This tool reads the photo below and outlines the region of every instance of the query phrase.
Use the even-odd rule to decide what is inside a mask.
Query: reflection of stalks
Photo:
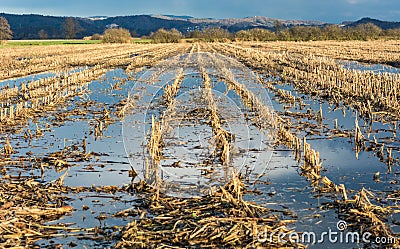
[[[301,142],[301,139],[291,133],[283,124],[279,124],[278,135],[278,140],[289,148],[293,150],[295,154],[296,160],[300,161],[301,156],[301,152],[303,152],[303,161],[302,172],[312,183],[312,185],[317,186],[318,182],[321,178],[321,171],[322,165],[319,154],[320,153],[311,148],[311,145],[307,142],[305,137],[303,138],[303,142]]]
[[[97,120],[97,124],[95,124],[94,128],[94,132],[95,140],[97,140],[98,136],[101,140],[103,136],[103,128],[104,130],[103,121],[99,119]]]
[[[393,148],[387,148],[386,150],[388,155],[387,162],[387,164],[390,170],[388,171],[391,172],[391,165],[393,164],[394,160],[394,158],[392,156],[392,152]]]
[[[363,136],[360,128],[358,124],[358,120],[356,117],[355,122],[355,132],[354,141],[356,148],[356,157],[358,160],[358,155],[361,150],[361,149],[365,147],[364,140],[364,136]]]
[[[132,97],[129,93],[128,96],[126,100],[121,101],[122,106],[117,109],[117,116],[122,120],[124,117],[127,111],[131,111],[135,106],[135,102],[134,97]]]
[[[283,124],[279,124],[279,126],[278,133],[280,142],[282,142],[287,147],[291,149],[295,152],[295,156],[296,160],[300,161],[302,149],[302,146],[301,139],[291,133]]]
[[[36,136],[39,137],[43,135],[43,134],[37,123],[36,124]]]
[[[84,154],[88,153],[87,152],[87,144],[86,137],[85,137],[82,142],[82,149]]]
[[[321,178],[320,174],[321,168],[322,165],[320,161],[319,152],[318,152],[313,149],[311,149],[311,145],[306,141],[306,137],[304,137],[303,146],[304,161],[304,165],[302,167],[303,172],[307,174],[311,177],[313,184],[317,184],[316,180],[317,181]]]

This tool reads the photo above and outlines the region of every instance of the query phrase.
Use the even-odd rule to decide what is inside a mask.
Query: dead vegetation
[[[140,193],[145,195],[140,206],[141,213],[131,212],[134,210],[129,210],[118,213],[119,216],[140,216],[123,229],[121,241],[116,244],[116,248],[150,248],[161,247],[186,248],[191,247],[214,248],[246,248],[250,247],[259,248],[306,248],[302,245],[289,242],[280,242],[276,237],[279,232],[288,232],[293,231],[287,226],[295,221],[291,219],[281,219],[279,214],[269,209],[250,202],[244,201],[242,197],[246,190],[240,179],[236,178],[228,184],[222,187],[216,192],[204,197],[185,199],[170,197],[158,194],[157,190],[152,189],[141,182],[133,187]],[[259,241],[260,233],[264,233],[264,237]]]
[[[219,52],[239,57],[254,68],[260,68],[271,67],[266,70],[276,73],[279,72],[280,77],[284,78],[286,82],[292,82],[305,93],[310,94],[316,94],[322,97],[332,96],[331,90],[335,94],[333,88],[325,87],[325,81],[315,76],[318,75],[325,77],[321,65],[327,65],[326,69],[331,74],[335,74],[336,78],[332,78],[331,84],[337,84],[340,80],[341,75],[352,75],[351,77],[361,77],[362,80],[351,80],[352,87],[345,88],[339,87],[348,93],[341,95],[334,101],[339,101],[338,105],[342,102],[348,104],[352,101],[359,101],[352,105],[355,109],[360,110],[362,115],[372,118],[374,113],[370,104],[371,99],[378,101],[382,101],[374,97],[377,94],[370,91],[369,96],[364,92],[370,89],[379,89],[380,94],[386,94],[391,96],[386,98],[381,95],[388,105],[384,108],[381,102],[378,106],[386,111],[389,105],[388,98],[390,98],[394,106],[398,106],[399,104],[394,84],[398,84],[397,75],[378,75],[367,73],[369,76],[378,77],[391,77],[391,79],[379,81],[368,80],[364,73],[345,70],[332,61],[324,64],[324,59],[315,59],[314,55],[299,57],[292,61],[290,58],[295,58],[287,54],[267,53],[228,44],[215,44],[214,49]],[[277,114],[277,119],[278,133],[276,141],[283,144],[292,149],[297,159],[302,162],[301,171],[302,175],[308,179],[316,191],[324,193],[331,193],[341,200],[343,198],[346,203],[349,202],[348,197],[349,190],[343,184],[337,185],[326,176],[321,175],[322,165],[319,152],[311,148],[305,137],[301,139],[291,132],[292,129],[291,124]],[[396,235],[384,224],[385,217],[394,211],[389,207],[385,208],[378,206],[371,206],[369,200],[359,196],[366,192],[363,189],[360,194],[354,196],[357,204],[350,208],[340,209],[340,213],[360,221],[357,217],[362,217],[366,218],[364,225],[356,227],[359,229],[373,225],[374,234],[378,234],[395,237]],[[356,156],[362,148],[365,148],[365,140],[361,132],[356,119],[355,128],[355,135],[354,142],[356,146]],[[291,104],[295,103],[295,99],[288,94],[282,91],[274,91],[282,100]],[[245,88],[236,88],[235,90],[245,103],[247,99]],[[390,108],[389,114],[390,119],[394,117],[392,113],[397,113],[398,108]],[[285,78],[287,74],[285,70],[292,70],[297,71],[289,78]],[[225,72],[226,78],[228,82],[234,82],[229,72]],[[368,81],[370,85],[376,82],[379,86],[368,88],[368,83],[359,83]],[[357,92],[362,93],[365,98],[356,98]],[[269,108],[267,106],[261,105],[256,111]],[[320,108],[318,120],[322,121],[323,117]],[[374,212],[377,210],[386,210],[378,215]],[[301,73],[298,68],[302,68],[303,64],[306,69]],[[385,87],[380,86],[385,82],[389,84]],[[267,85],[270,90],[273,86]],[[336,71],[346,72],[342,74]],[[315,69],[310,70],[308,66]]]
[[[63,229],[56,226],[46,226],[44,222],[55,220],[68,213],[72,212],[73,208],[65,204],[66,196],[67,192],[59,184],[54,184],[44,185],[32,179],[15,179],[6,174],[1,181],[0,186],[0,208],[1,212],[0,219],[0,246],[4,248],[30,245],[39,239],[59,236],[59,231]]]
[[[91,82],[98,79],[112,68],[123,67],[129,73],[137,72],[154,65],[162,59],[178,55],[152,75],[148,83],[152,84],[171,66],[177,67],[180,54],[189,51],[187,59],[203,49],[230,55],[243,61],[253,68],[265,70],[280,81],[291,82],[304,93],[321,97],[339,105],[352,106],[363,116],[376,121],[383,117],[394,122],[394,131],[400,112],[398,75],[354,71],[345,69],[332,59],[304,52],[298,46],[283,52],[271,51],[264,47],[260,50],[234,44],[192,45],[178,44],[173,46],[159,45],[115,45],[109,46],[99,45],[94,48],[51,48],[41,56],[39,50],[26,51],[22,49],[2,54],[2,60],[0,78],[5,79],[55,70],[58,75],[24,83],[18,86],[5,86],[0,93],[0,127],[18,126],[24,121],[43,115],[76,96],[87,93]],[[247,192],[240,178],[236,177],[229,184],[204,197],[186,198],[169,197],[142,182],[131,186],[141,198],[140,205],[120,212],[116,216],[136,216],[135,220],[125,227],[116,248],[186,247],[190,246],[240,248],[249,247],[284,248],[304,248],[301,244],[282,243],[275,237],[262,243],[256,237],[265,231],[272,233],[293,231],[287,226],[297,220],[283,218],[281,213],[242,199]],[[207,116],[215,137],[218,157],[223,166],[230,166],[233,136],[224,127],[212,90],[212,77],[219,75],[228,88],[238,94],[245,105],[254,113],[255,118],[251,120],[258,128],[273,131],[276,144],[282,144],[293,151],[300,167],[301,174],[308,179],[315,192],[335,197],[331,208],[336,208],[355,229],[371,232],[375,236],[395,236],[385,220],[387,216],[397,211],[396,207],[384,207],[374,200],[374,194],[365,189],[356,192],[323,176],[322,155],[310,145],[305,136],[299,136],[289,119],[275,113],[235,76],[234,69],[227,68],[219,57],[209,53],[199,56],[198,69],[203,81],[202,98],[208,109]],[[53,221],[74,210],[64,202],[69,192],[85,190],[62,187],[63,181],[74,162],[89,160],[96,153],[87,151],[86,138],[81,145],[74,145],[58,152],[50,153],[42,158],[37,158],[33,166],[44,171],[49,167],[66,172],[58,179],[46,185],[31,179],[23,179],[4,174],[0,188],[0,209],[4,212],[0,217],[0,247],[27,246],[40,239],[60,236],[61,230],[79,231],[79,228],[43,225],[48,221]],[[170,108],[158,118],[152,116],[147,145],[148,158],[145,164],[146,170],[145,179],[160,187],[159,167],[162,159],[163,137],[170,129],[169,124],[175,113],[176,99],[182,81],[186,77],[184,64],[176,73],[172,83],[164,88],[163,105]],[[334,135],[353,136],[357,154],[368,147],[368,139],[362,133],[357,120],[353,131],[347,133],[340,131],[336,120]],[[290,91],[278,89],[269,81],[263,83],[281,101],[291,106],[305,107],[302,99],[292,95]],[[110,112],[105,108],[91,122],[95,138],[102,138],[110,119]],[[21,164],[27,158],[11,159],[16,153],[8,137],[1,151],[5,157],[2,163],[4,173],[8,172],[4,165]],[[393,149],[375,141],[372,147],[390,165],[394,164]],[[308,118],[322,123],[324,117],[321,109],[313,113],[284,113],[295,118]],[[36,124],[36,133],[26,128],[24,136],[27,140],[43,136],[45,132]],[[382,55],[377,60],[390,64],[395,58]],[[326,54],[338,59],[339,54],[330,49]],[[359,52],[359,59],[368,61],[367,54]],[[73,68],[84,65],[89,67],[70,73]],[[281,51],[285,47],[275,43],[273,49]],[[125,108],[118,108],[119,117],[124,116]],[[398,198],[394,192],[392,198]],[[60,114],[59,120],[65,118]]]

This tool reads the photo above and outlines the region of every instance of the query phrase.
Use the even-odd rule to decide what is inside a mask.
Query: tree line
[[[400,28],[384,30],[372,23],[367,23],[363,24],[360,24],[354,27],[342,27],[338,25],[314,26],[299,26],[285,27],[277,23],[272,29],[259,28],[255,28],[247,30],[243,30],[233,33],[221,28],[208,28],[201,30],[195,30],[184,35],[175,29],[169,30],[161,29],[156,32],[151,34],[150,37],[156,42],[178,42],[184,38],[189,38],[211,42],[222,41],[296,41],[331,40],[361,40],[392,39],[400,39]]]
[[[324,40],[371,40],[384,38],[389,39],[400,39],[400,29],[394,29],[384,30],[372,23],[367,23],[352,27],[342,27],[338,25],[329,25],[321,27],[317,26],[294,26],[289,28],[277,25],[272,29],[257,28],[246,30],[242,30],[235,33],[231,33],[226,30],[219,28],[211,28],[200,31],[194,31],[189,34],[188,38],[193,38],[202,39],[208,41],[221,41],[225,40],[248,41],[301,41]]]

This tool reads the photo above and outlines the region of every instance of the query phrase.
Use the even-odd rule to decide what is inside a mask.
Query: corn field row
[[[325,58],[315,57],[314,55],[306,56],[296,56],[285,53],[281,53],[263,52],[258,50],[245,48],[229,44],[219,44],[215,45],[216,49],[223,53],[231,55],[246,61],[247,64],[255,68],[268,70],[271,74],[278,74],[281,79],[287,82],[292,82],[297,87],[307,94],[315,94],[333,101],[338,104],[341,102],[350,105],[359,110],[361,114],[371,117],[378,112],[384,112],[395,118],[399,117],[400,111],[400,80],[398,74],[384,73],[378,74],[346,69],[337,64],[334,60]]]
[[[202,66],[200,69],[202,75],[204,87],[203,96],[208,105],[208,109],[211,113],[210,116],[211,124],[216,140],[216,144],[217,148],[221,150],[220,154],[220,158],[223,165],[229,165],[230,159],[230,148],[231,134],[222,127],[221,121],[219,117],[217,108],[212,92],[211,83],[210,85],[211,80],[206,70]]]
[[[286,42],[282,41],[280,42],[260,43],[254,44],[254,42],[246,42],[240,43],[241,46],[249,48],[256,48],[266,52],[274,51],[279,53],[286,52],[292,54],[296,54],[301,56],[306,55],[312,55],[320,57],[329,57],[333,59],[341,60],[365,62],[377,64],[383,64],[396,66],[400,66],[400,45],[399,41],[387,40],[389,41],[379,40],[374,41],[326,41],[304,42]]]
[[[0,80],[8,79],[18,77],[52,71],[65,71],[65,68],[94,66],[100,64],[106,64],[113,60],[117,60],[126,59],[125,62],[117,61],[110,64],[124,64],[130,62],[131,59],[140,54],[156,50],[158,51],[164,49],[167,45],[158,44],[153,45],[110,45],[70,46],[49,46],[44,52],[42,47],[35,48],[23,49],[18,48],[8,49],[0,56]]]
[[[70,74],[67,72],[51,77],[40,79],[26,83],[21,83],[20,86],[15,86],[11,88],[7,87],[0,91],[0,122],[7,123],[13,123],[17,119],[26,119],[34,116],[38,108],[42,108],[48,106],[53,106],[58,103],[64,102],[68,98],[87,91],[89,83],[103,75],[112,68],[117,67],[123,67],[128,65],[131,69],[135,63],[130,61],[137,59],[140,60],[146,56],[148,63],[156,63],[157,61],[177,53],[178,48],[173,48],[163,52],[165,46],[156,45],[155,47],[150,47],[146,49],[144,54],[137,54],[133,60],[129,55],[133,52],[138,53],[143,50],[141,48],[129,51],[119,52],[115,55],[105,56],[108,58],[105,62],[93,67],[84,69],[75,73]]]
[[[209,53],[208,55],[213,63],[212,67],[215,67],[227,83],[229,88],[235,91],[238,95],[242,97],[243,103],[258,113],[260,124],[265,129],[269,129],[273,130],[277,127],[275,115],[274,114],[270,107],[266,106],[255,96],[253,92],[249,91],[245,85],[241,83],[236,80],[235,75],[227,68],[223,66],[225,64],[221,60]]]
[[[136,57],[131,58],[130,63],[127,67],[126,70],[128,72],[132,72],[134,69],[141,68],[148,66],[152,66],[164,59],[180,53],[184,53],[187,50],[188,46],[184,44],[178,44],[180,45],[173,46],[165,45],[164,44],[162,48],[154,49],[154,50]]]
[[[383,209],[386,214],[392,212],[390,208],[383,208],[372,204],[366,196],[363,197],[364,189],[354,196],[354,200],[347,199],[349,191],[343,184],[337,185],[326,176],[321,176],[322,163],[320,157],[320,153],[316,150],[312,148],[305,138],[301,139],[290,131],[290,124],[287,124],[278,114],[276,120],[278,126],[277,133],[277,142],[282,143],[287,147],[293,150],[293,152],[299,161],[301,157],[302,164],[301,169],[303,174],[318,191],[328,193],[334,193],[342,196],[341,202],[345,205],[351,206],[350,203],[357,203],[356,209],[351,209],[345,210],[353,215],[349,217],[362,217],[367,218],[374,228],[374,234],[377,236],[384,236],[393,235],[390,231],[388,225],[384,223],[384,218],[379,218]],[[236,87],[235,90],[237,94],[241,97],[243,101],[252,104],[254,104],[250,101],[248,101],[248,95],[245,87]],[[226,81],[230,82],[234,82],[226,71],[223,74]],[[359,145],[362,139],[356,131],[356,141]],[[255,109],[255,111],[268,109],[265,105],[264,108],[260,107]]]
[[[161,187],[162,181],[159,176],[160,164],[162,157],[162,150],[164,146],[163,141],[163,136],[167,135],[170,129],[170,124],[175,114],[176,102],[175,98],[180,88],[180,85],[185,76],[182,68],[176,71],[175,79],[171,85],[167,85],[164,89],[164,93],[163,97],[165,100],[166,111],[160,116],[160,120],[156,121],[154,116],[152,116],[151,126],[151,130],[149,135],[149,139],[147,145],[148,152],[150,156],[150,160],[146,159],[145,166],[145,178],[157,186]],[[151,77],[148,83],[151,84],[153,79]]]
[[[59,82],[58,81],[46,86],[29,91],[24,92],[25,95],[30,97],[16,99],[13,101],[6,101],[2,103],[2,107],[0,109],[0,122],[10,123],[14,123],[14,120],[20,118],[27,118],[32,116],[36,111],[36,109],[48,106],[53,106],[58,103],[62,102],[67,98],[86,91],[90,82],[98,78],[108,70],[100,67],[94,67],[94,68],[73,74]]]

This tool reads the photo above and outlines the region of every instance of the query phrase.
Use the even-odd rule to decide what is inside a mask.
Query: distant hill
[[[258,27],[259,28],[263,28],[272,29],[274,26],[276,21],[279,21],[283,25],[289,27],[295,25],[323,25],[327,23],[317,21],[287,20],[276,19],[267,17],[259,16],[240,18],[212,19],[214,18],[197,18],[186,16],[157,15],[153,17],[165,19],[186,20],[193,24],[200,29],[210,27],[220,27],[228,30],[232,32],[236,32],[240,30],[244,30]]]
[[[211,27],[220,27],[228,30],[232,32],[236,32],[240,30],[258,27],[271,29],[277,19],[265,17],[231,18],[226,19],[198,18],[194,18],[190,16],[158,15],[135,15],[131,16],[118,16],[114,17],[100,16],[93,16],[85,18],[77,17],[73,17],[80,27],[75,38],[82,38],[86,36],[90,36],[96,33],[103,33],[106,28],[110,26],[119,26],[127,29],[137,36],[149,35],[150,33],[162,28],[168,29],[175,28],[184,33]],[[63,28],[63,24],[68,17],[47,16],[32,14],[27,14],[21,15],[0,13],[0,16],[4,16],[8,21],[14,34],[13,39],[39,39],[39,31],[43,30],[47,34],[48,38],[64,38],[65,36]],[[279,20],[284,26],[301,25],[319,25],[323,24],[322,22],[310,21],[295,21]]]
[[[197,26],[187,21],[175,20],[170,20],[152,17],[148,15],[136,15],[134,16],[126,16],[108,17],[98,16],[85,18],[73,17],[80,27],[80,31],[76,34],[76,38],[82,38],[86,36],[90,36],[96,33],[103,33],[107,26],[111,24],[116,24],[121,27],[128,29],[133,33],[139,36],[148,35],[152,32],[156,31],[161,28],[172,29],[170,28],[175,28],[184,33],[192,27]],[[8,21],[14,34],[14,39],[39,39],[39,30],[44,30],[48,35],[49,38],[64,38],[65,36],[63,28],[63,25],[68,17],[43,16],[43,15],[28,14],[20,15],[0,13],[0,16],[5,17]]]
[[[96,33],[103,33],[106,28],[112,26],[119,26],[127,29],[133,34],[140,36],[148,35],[152,32],[154,32],[161,28],[169,29],[175,28],[184,33],[211,27],[220,27],[228,30],[232,32],[254,28],[260,28],[273,29],[278,20],[283,26],[288,27],[301,25],[312,26],[322,26],[327,24],[319,21],[297,20],[283,20],[260,16],[241,18],[214,19],[210,18],[196,18],[189,16],[161,15],[134,15],[130,16],[118,16],[114,17],[100,16],[94,16],[85,18],[79,17],[73,17],[80,27],[75,38],[82,38],[86,36],[90,36]],[[48,38],[65,38],[63,25],[68,17],[47,16],[32,14],[27,14],[21,15],[0,13],[0,16],[4,16],[8,21],[14,34],[14,39],[39,39],[39,32],[47,34]],[[342,23],[345,26],[355,26],[364,23],[372,22],[383,29],[400,28],[400,22],[389,22],[368,18],[364,18],[358,21]]]
[[[381,21],[381,20],[370,18],[366,17],[368,18],[363,18],[357,21],[353,22],[344,22],[343,24],[349,27],[353,27],[357,26],[361,24],[372,23],[384,30],[400,28],[400,22]]]

